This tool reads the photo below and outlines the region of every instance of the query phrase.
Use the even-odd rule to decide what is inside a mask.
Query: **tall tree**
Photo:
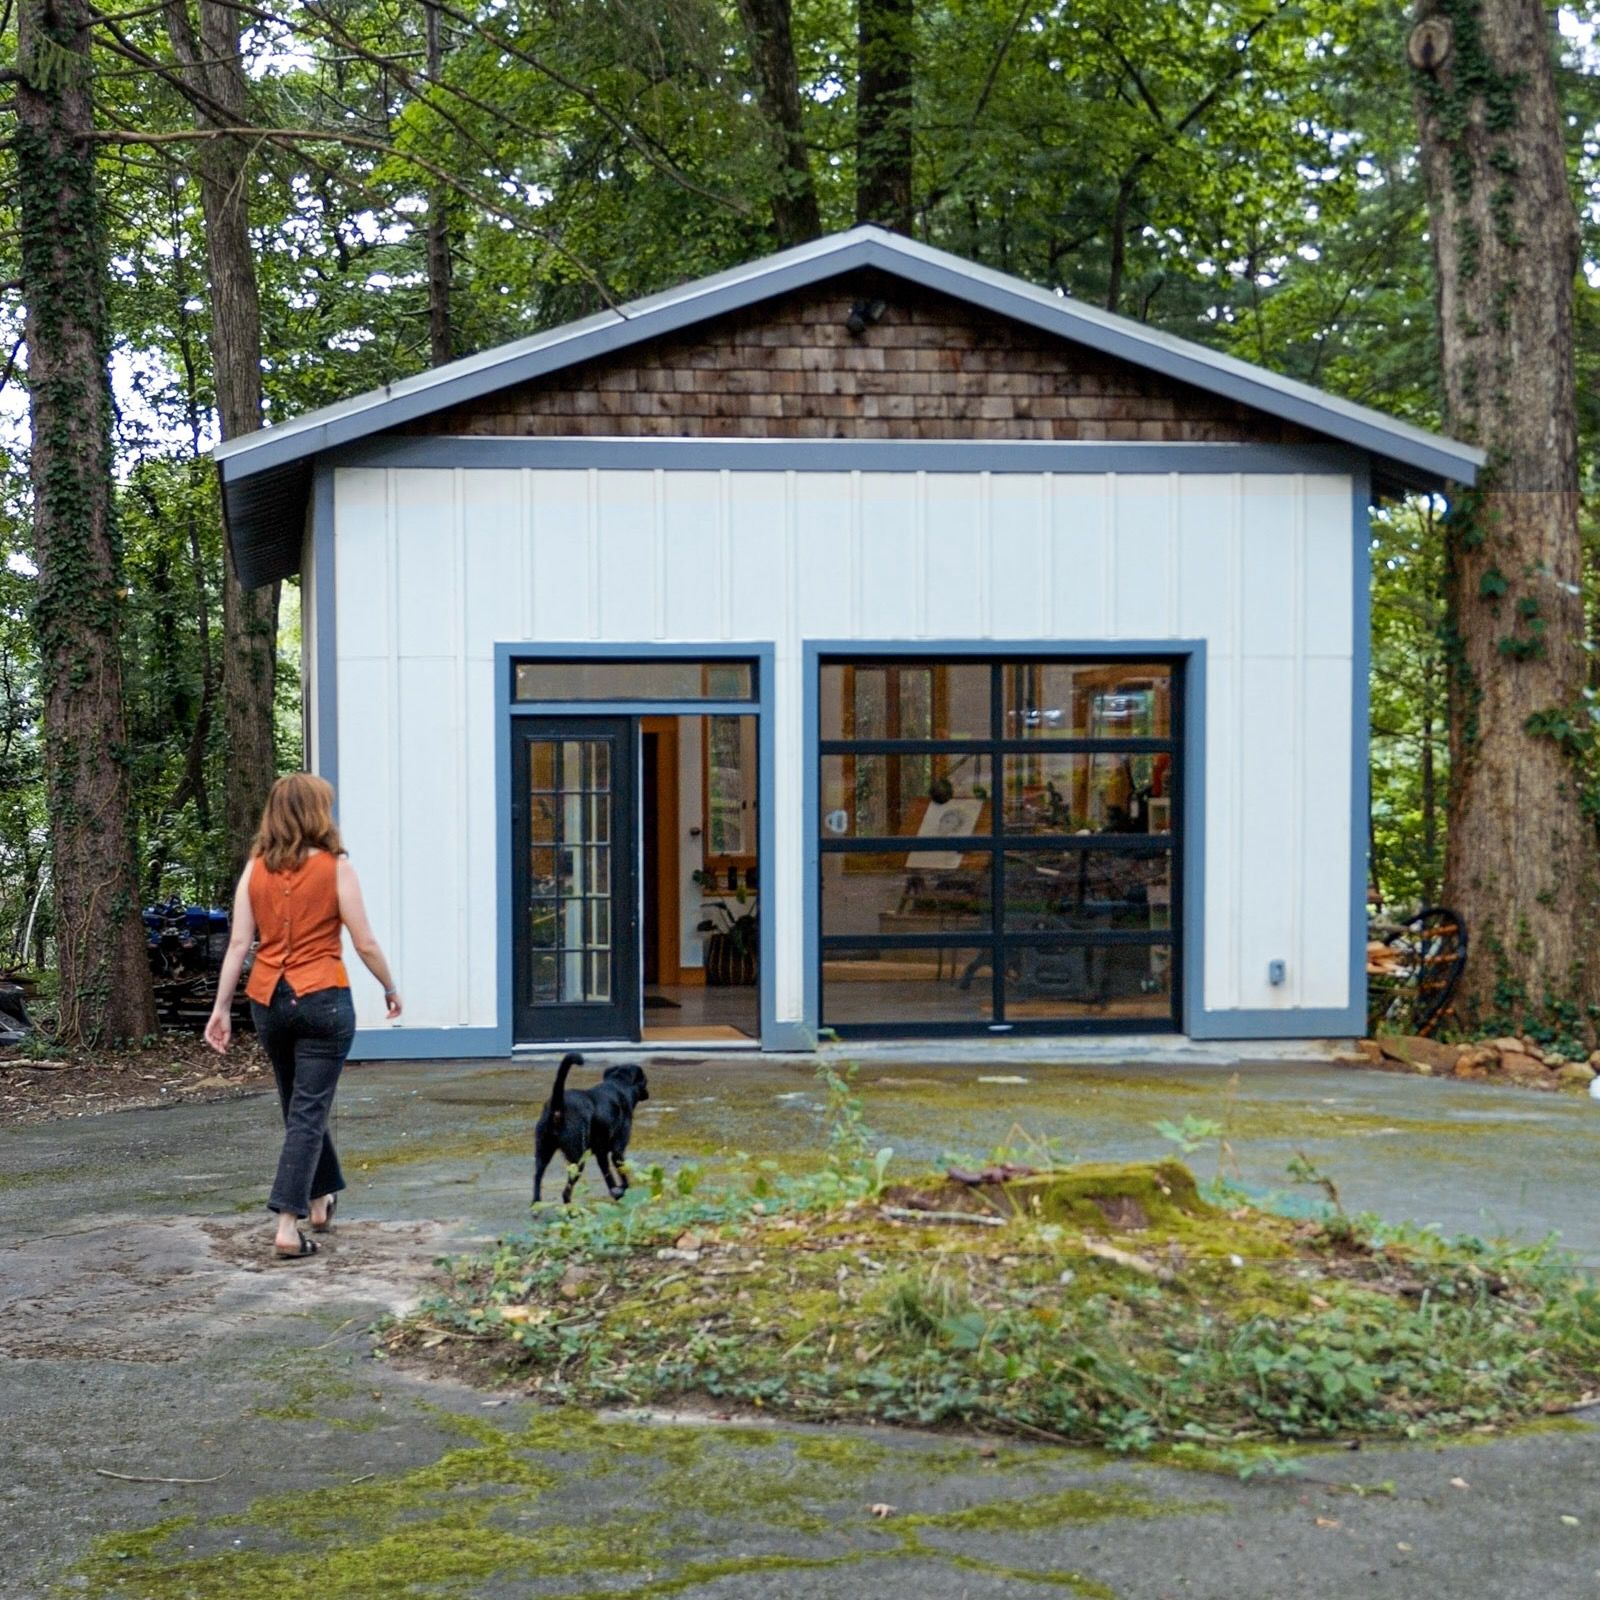
[[[249,225],[248,147],[240,137],[218,136],[200,139],[195,160],[200,183],[210,295],[212,365],[221,432],[224,440],[257,430],[262,424],[261,307]],[[267,791],[276,777],[273,718],[279,585],[247,590],[239,585],[230,550],[224,555],[222,705],[226,759],[224,775],[224,826],[230,860],[239,867],[247,855]],[[246,82],[240,53],[240,9],[226,0],[198,0],[198,32],[185,0],[167,0],[165,15],[169,37],[180,61],[198,129],[206,132],[248,125]]]
[[[446,192],[443,186],[436,184],[429,192],[426,240],[431,365],[438,366],[450,361],[455,354],[451,315],[452,258]],[[432,86],[440,83],[443,60],[440,7],[436,0],[424,0],[427,78]]]
[[[781,245],[792,246],[818,237],[822,231],[817,196],[805,139],[793,36],[791,0],[738,0],[760,89],[760,104],[778,139],[781,150],[780,175],[771,200],[774,225]]]
[[[34,539],[38,574],[35,620],[44,693],[46,783],[51,821],[54,908],[60,985],[60,1037],[67,1043],[142,1038],[155,1030],[154,1002],[133,864],[131,801],[119,638],[122,579],[114,525],[105,251],[95,170],[88,0],[24,0],[19,8],[16,147],[23,289],[27,303]]]
[[[912,227],[914,36],[913,0],[857,0],[858,60],[856,143],[858,222],[874,222],[908,234]]]
[[[1585,678],[1573,316],[1579,241],[1553,64],[1552,15],[1541,0],[1418,0],[1409,48],[1438,283],[1440,340],[1448,425],[1490,453],[1478,492],[1460,497],[1447,529],[1446,578],[1451,669],[1451,771],[1445,894],[1466,919],[1473,938],[1463,997],[1468,1017],[1525,1021],[1600,1000],[1600,960],[1595,960],[1600,847],[1580,804],[1578,709]]]

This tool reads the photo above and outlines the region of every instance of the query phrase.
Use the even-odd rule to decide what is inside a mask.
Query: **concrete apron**
[[[549,1078],[538,1064],[361,1066],[345,1079],[336,1130],[352,1186],[322,1258],[288,1266],[272,1264],[260,1201],[275,1155],[274,1107],[264,1098],[44,1124],[1,1134],[0,1213],[10,1245],[0,1250],[0,1594],[221,1595],[248,1565],[299,1549],[325,1600],[406,1593],[383,1574],[403,1528],[455,1515],[426,1488],[447,1452],[484,1447],[461,1426],[519,1435],[522,1485],[499,1485],[495,1525],[532,1532],[539,1552],[507,1571],[449,1578],[434,1592],[470,1595],[920,1596],[1007,1596],[1062,1591],[1135,1597],[1409,1596],[1421,1580],[1468,1594],[1593,1595],[1600,1584],[1592,1430],[1582,1426],[1472,1446],[1327,1452],[1310,1458],[1304,1479],[1234,1481],[1010,1444],[991,1457],[972,1445],[884,1430],[779,1429],[754,1440],[713,1427],[545,1431],[532,1407],[397,1373],[370,1359],[369,1323],[426,1293],[433,1257],[526,1226],[530,1128]],[[859,1069],[868,1124],[906,1166],[1033,1139],[1074,1157],[1170,1154],[1154,1121],[1226,1120],[1232,1161],[1254,1187],[1286,1187],[1282,1164],[1299,1148],[1338,1183],[1348,1207],[1446,1227],[1539,1236],[1556,1226],[1590,1263],[1600,1261],[1600,1233],[1588,1213],[1589,1162],[1600,1109],[1587,1101],[1286,1063],[1222,1067],[1002,1064],[986,1049],[981,1066],[873,1059]],[[812,1064],[676,1055],[651,1064],[652,1099],[638,1118],[637,1162],[719,1164],[734,1150],[785,1160],[816,1147],[825,1130]],[[221,1562],[151,1586],[118,1587],[116,1535],[174,1517],[196,1519],[162,1548],[175,1558]],[[291,1540],[271,1496],[311,1494],[328,1527],[299,1522]],[[71,1572],[101,1534],[113,1536],[92,1576]],[[1190,1158],[1204,1177],[1218,1162],[1214,1145]],[[392,1518],[363,1497],[393,1494]]]

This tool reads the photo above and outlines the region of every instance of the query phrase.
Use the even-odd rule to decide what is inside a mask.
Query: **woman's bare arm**
[[[231,1040],[231,1011],[234,995],[245,957],[255,939],[256,931],[248,890],[255,859],[251,858],[241,874],[234,895],[229,942],[220,973],[213,1009],[205,1029],[204,1038],[219,1053],[225,1052]]]
[[[348,859],[340,857],[337,864],[336,879],[340,914],[357,954],[367,968],[383,987],[388,1015],[391,1019],[401,1015],[402,1004],[385,958],[373,931],[364,904],[356,871]]]

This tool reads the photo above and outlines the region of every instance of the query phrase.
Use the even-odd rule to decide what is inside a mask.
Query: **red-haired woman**
[[[339,1076],[354,1038],[355,1016],[342,955],[342,930],[347,928],[358,956],[382,985],[389,1018],[401,1015],[401,1000],[366,914],[355,870],[348,861],[333,818],[333,789],[324,779],[302,772],[281,777],[269,792],[252,852],[235,891],[230,940],[205,1038],[217,1052],[225,1052],[231,1040],[231,1004],[245,957],[258,934],[260,942],[247,987],[257,1034],[273,1065],[286,1132],[268,1206],[278,1216],[274,1252],[281,1259],[299,1259],[316,1253],[317,1245],[298,1228],[305,1217],[315,1233],[329,1230],[337,1194],[345,1185],[327,1125]]]

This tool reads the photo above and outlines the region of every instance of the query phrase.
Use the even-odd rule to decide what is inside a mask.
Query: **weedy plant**
[[[412,1349],[455,1333],[537,1394],[586,1403],[664,1403],[695,1396],[803,1417],[975,1426],[1126,1451],[1183,1450],[1239,1470],[1276,1471],[1271,1451],[1298,1442],[1362,1436],[1423,1436],[1511,1423],[1571,1404],[1587,1392],[1600,1359],[1600,1296],[1586,1275],[1550,1245],[1512,1247],[1387,1227],[1337,1211],[1311,1219],[1277,1216],[1213,1185],[1205,1198],[1179,1161],[921,1177],[889,1184],[890,1151],[873,1136],[851,1071],[821,1070],[829,1127],[817,1171],[796,1178],[763,1163],[711,1179],[694,1167],[653,1168],[620,1206],[565,1208],[531,1233],[452,1265],[448,1290],[390,1335],[391,1346]],[[1168,1135],[1186,1155],[1227,1141],[1222,1123],[1190,1118]],[[1337,1189],[1307,1163],[1305,1174],[1336,1204]]]

